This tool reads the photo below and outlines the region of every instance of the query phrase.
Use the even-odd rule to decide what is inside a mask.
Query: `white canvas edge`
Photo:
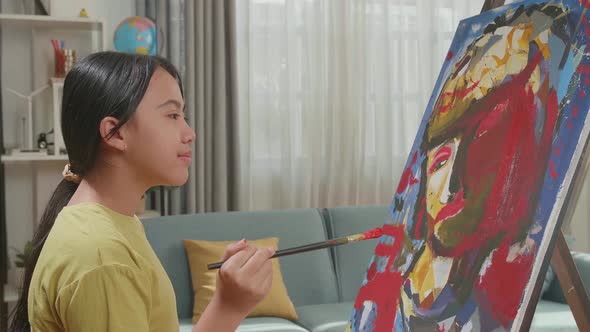
[[[574,175],[577,168],[590,131],[590,111],[586,116],[585,122],[568,170],[564,178],[564,181],[556,197],[556,201],[554,205],[549,218],[547,222],[545,231],[533,265],[533,269],[525,290],[522,303],[513,322],[511,331],[518,331],[523,323],[525,314],[531,299],[534,288],[542,265],[546,257],[551,236],[553,235],[560,214]],[[590,153],[589,149],[586,153]],[[544,259],[539,259],[541,257]]]

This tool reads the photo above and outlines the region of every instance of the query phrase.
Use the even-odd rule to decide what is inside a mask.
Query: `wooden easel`
[[[565,297],[580,331],[590,331],[590,300],[573,260],[570,250],[567,244],[562,231],[561,230],[554,233],[548,252],[552,252],[552,257],[550,262],[557,276]],[[587,174],[588,174],[590,163],[589,139],[586,143],[578,166],[577,167],[572,182],[557,223],[556,228],[560,230],[563,222],[569,222],[573,215],[576,206]],[[548,266],[547,261],[542,267],[540,271],[539,276],[534,288],[530,303],[532,304],[527,307],[522,325],[520,331],[526,331],[530,330],[532,320],[540,295],[543,282],[543,277],[547,272]],[[505,5],[505,0],[485,0],[482,10],[482,12]]]

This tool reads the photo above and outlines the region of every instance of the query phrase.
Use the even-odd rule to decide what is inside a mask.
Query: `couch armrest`
[[[587,292],[590,293],[590,253],[572,252],[572,256],[575,264],[582,280],[585,286]],[[551,283],[546,293],[544,294],[543,299],[561,303],[567,304],[567,301],[561,288],[557,275]]]

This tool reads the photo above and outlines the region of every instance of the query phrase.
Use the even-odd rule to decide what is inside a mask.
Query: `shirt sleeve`
[[[138,269],[122,265],[113,264],[99,267],[84,274],[81,278],[61,290],[55,303],[65,331],[76,332],[80,331],[99,332],[107,331],[114,332],[132,331],[145,332],[149,331],[149,320],[151,304],[150,281],[148,275]]]

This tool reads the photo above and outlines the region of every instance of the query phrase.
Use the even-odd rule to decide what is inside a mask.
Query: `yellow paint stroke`
[[[412,286],[417,292],[419,296],[420,302],[433,290],[434,286],[434,277],[432,268],[432,264],[433,258],[431,250],[427,247],[426,247],[420,258],[412,271],[409,276],[412,282]]]

